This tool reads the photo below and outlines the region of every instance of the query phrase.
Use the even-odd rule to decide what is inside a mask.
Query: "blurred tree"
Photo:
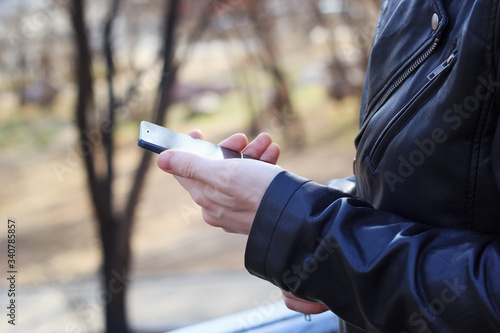
[[[284,15],[274,13],[272,7],[267,4],[273,1],[263,0],[241,0],[237,1],[225,0],[214,1],[214,6],[222,35],[228,40],[232,38],[239,40],[245,49],[249,59],[259,68],[263,69],[270,78],[271,86],[269,94],[264,105],[259,107],[253,101],[249,78],[246,72],[235,71],[234,75],[240,77],[246,96],[247,105],[251,116],[249,127],[250,134],[255,135],[263,129],[266,121],[277,120],[277,126],[283,131],[285,142],[291,146],[300,147],[303,143],[304,132],[298,115],[293,106],[289,84],[288,80],[281,66],[281,59],[278,51],[281,43],[277,39],[282,38],[277,33],[276,25]],[[283,9],[289,5],[286,1],[279,2],[275,1],[277,7]]]
[[[107,80],[109,104],[108,111],[105,117],[100,119],[94,103],[94,82],[92,72],[92,55],[86,29],[84,0],[73,0],[70,10],[76,45],[76,71],[78,94],[75,113],[80,136],[78,143],[83,152],[89,190],[97,219],[102,243],[104,286],[107,298],[106,307],[106,331],[110,333],[115,332],[125,333],[129,331],[127,321],[125,306],[130,254],[130,237],[135,210],[151,157],[151,153],[144,152],[135,173],[134,180],[124,207],[116,207],[112,190],[114,169],[113,164],[113,130],[115,126],[115,113],[118,103],[114,90],[113,79],[115,72],[112,39],[113,25],[121,0],[113,0],[106,21],[104,32],[104,50],[107,67]],[[152,121],[163,124],[169,104],[169,93],[174,83],[178,67],[174,62],[174,53],[175,43],[174,34],[178,18],[178,9],[180,0],[171,0],[165,3],[163,41],[162,51],[163,67],[156,100],[157,100]],[[89,133],[93,133],[102,138],[103,147],[89,140]],[[103,172],[101,165],[107,166]]]
[[[272,79],[273,85],[273,90],[264,111],[271,116],[276,116],[282,129],[283,127],[286,142],[295,147],[301,147],[303,143],[304,133],[300,120],[293,107],[290,95],[289,85],[279,64],[279,60],[276,54],[276,48],[278,44],[274,39],[273,29],[276,22],[271,16],[269,12],[265,10],[265,1],[260,0],[250,2],[248,15],[255,34],[259,41],[261,46],[260,53],[258,57],[263,68],[268,72]]]

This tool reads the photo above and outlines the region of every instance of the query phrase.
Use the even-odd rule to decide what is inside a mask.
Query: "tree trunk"
[[[136,171],[126,204],[122,207],[115,207],[112,190],[114,169],[113,162],[114,147],[113,140],[113,129],[115,125],[115,110],[120,104],[114,93],[114,69],[112,39],[113,23],[118,11],[120,0],[113,0],[105,25],[103,36],[103,48],[106,61],[109,108],[106,118],[92,122],[95,118],[92,69],[92,57],[86,31],[83,0],[73,0],[70,12],[75,36],[76,52],[76,72],[78,88],[78,96],[75,111],[79,135],[78,143],[83,153],[84,162],[91,199],[97,219],[102,243],[103,265],[103,299],[105,303],[106,333],[129,333],[126,310],[127,280],[131,252],[130,243],[131,232],[136,208],[152,155],[150,152],[144,151]],[[175,37],[175,30],[179,16],[178,11],[180,0],[171,0],[165,3],[163,41],[162,53],[163,67],[152,121],[160,124],[164,122],[167,110],[170,104],[170,92],[175,80],[179,65],[174,63]],[[102,141],[97,142],[89,138],[89,133],[98,133]],[[106,166],[105,172],[99,173],[96,167],[98,163]],[[198,27],[192,38],[198,38],[204,28]],[[96,154],[97,149],[104,149],[104,154]],[[202,20],[204,27],[208,23]]]

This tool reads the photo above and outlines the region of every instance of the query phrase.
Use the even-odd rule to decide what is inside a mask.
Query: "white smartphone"
[[[172,149],[184,151],[196,154],[207,158],[214,159],[241,158],[248,158],[253,159],[253,157],[237,152],[203,140],[192,138],[191,136],[174,131],[169,129],[143,120],[140,125],[138,145],[143,148],[156,153],[160,153],[165,150]]]

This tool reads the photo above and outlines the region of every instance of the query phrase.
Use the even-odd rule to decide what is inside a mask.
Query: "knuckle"
[[[222,225],[221,221],[223,220],[224,214],[224,210],[219,207],[211,205],[210,207],[206,207],[202,209],[202,216],[206,223],[214,227],[219,227]]]
[[[205,196],[202,193],[198,192],[194,192],[196,193],[192,193],[191,196],[194,202],[198,205],[202,207],[204,207],[207,205],[207,201]]]
[[[196,175],[197,172],[196,165],[193,161],[189,159],[186,163],[183,169],[182,170],[182,176],[186,178],[193,179]]]

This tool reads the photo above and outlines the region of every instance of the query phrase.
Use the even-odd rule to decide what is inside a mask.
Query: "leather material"
[[[245,264],[249,271],[304,299],[322,302],[346,322],[340,324],[344,332],[500,332],[500,48],[500,12],[498,0],[469,1],[426,0],[404,1],[384,1],[375,37],[362,100],[359,134],[355,141],[357,150],[355,166],[356,196],[314,183],[285,171],[278,175],[267,190],[257,213],[247,244]],[[431,17],[438,14],[439,25],[433,30]]]
[[[405,68],[408,64],[407,57],[418,58],[421,54],[420,47],[415,55],[415,48],[398,49],[399,62],[393,57],[390,64],[383,58],[372,56],[365,95],[375,95],[374,100],[363,98],[362,130],[356,139],[357,152],[355,168],[358,179],[357,193],[376,207],[409,217],[436,226],[473,229],[483,232],[500,234],[500,224],[497,219],[500,214],[500,192],[494,177],[492,159],[492,141],[497,128],[499,104],[497,91],[500,87],[494,52],[494,43],[500,36],[494,34],[499,5],[494,1],[450,1],[445,12],[439,14],[447,22],[441,34],[437,49],[392,95],[377,111],[371,106],[377,103],[377,90],[381,86],[371,83],[372,72],[390,72],[387,67]],[[423,36],[431,35],[431,8],[421,15],[417,7],[411,17],[417,16],[415,24],[424,24],[420,16],[427,16],[427,32],[422,31],[422,38],[409,35],[406,39],[424,42]],[[405,4],[396,6],[393,13],[389,11],[394,4],[390,1],[381,17],[382,22],[397,21],[398,10],[409,10]],[[431,82],[427,76],[454,52],[456,56],[446,70]],[[380,36],[374,42],[374,54],[380,48],[390,52],[387,41]],[[408,205],[410,191],[415,199],[431,196],[431,200],[420,200],[419,205]],[[437,1],[415,1],[432,8]],[[382,24],[377,33],[381,34],[390,29]],[[386,86],[396,79],[388,76]]]

